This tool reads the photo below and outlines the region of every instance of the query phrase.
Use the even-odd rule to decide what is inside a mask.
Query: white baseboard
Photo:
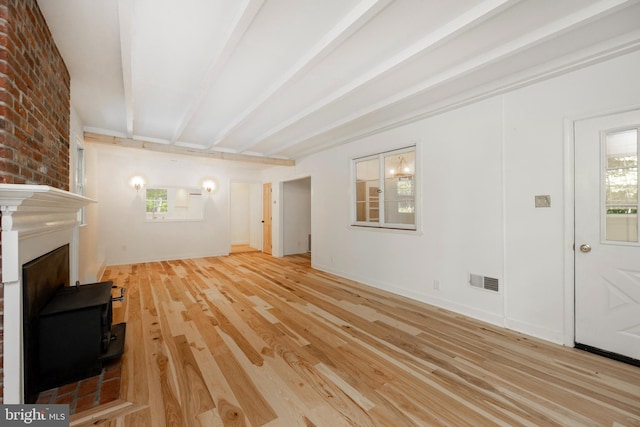
[[[481,310],[451,301],[412,291],[413,290],[399,288],[389,284],[380,282],[373,282],[368,279],[354,276],[331,268],[326,266],[313,263],[312,259],[313,268],[320,270],[361,283],[365,285],[386,291],[424,303],[448,310],[463,315],[501,327],[505,327],[503,316]]]

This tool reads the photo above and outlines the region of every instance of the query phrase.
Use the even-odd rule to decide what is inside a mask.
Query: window
[[[76,139],[76,150],[75,185],[75,193],[83,196],[86,195],[86,178],[85,155],[84,147],[83,146],[79,139]],[[79,221],[81,225],[86,225],[86,217],[85,206],[79,210]]]
[[[201,189],[195,188],[152,187],[146,189],[146,201],[145,205],[146,219],[150,221],[172,221],[179,220],[183,221],[196,220],[202,220],[203,216],[203,205]]]
[[[165,188],[148,188],[146,191],[146,210],[147,214],[151,214],[153,218],[160,216],[168,212],[168,190]]]
[[[354,183],[355,187],[353,193],[355,195],[353,224],[361,226],[401,229],[416,229],[416,175],[415,146],[356,159],[353,164],[355,178]]]

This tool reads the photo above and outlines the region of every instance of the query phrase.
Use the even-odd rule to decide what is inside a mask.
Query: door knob
[[[591,251],[591,246],[587,244],[582,244],[580,247],[580,251],[584,253],[587,253]]]

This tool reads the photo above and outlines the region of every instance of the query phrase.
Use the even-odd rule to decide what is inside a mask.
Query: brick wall
[[[70,125],[70,76],[35,0],[0,0],[0,183],[31,184],[43,184],[69,191],[70,173],[69,141]],[[0,362],[3,355],[3,320],[4,304],[2,284],[0,282]],[[0,366],[0,404],[3,400],[3,362]]]

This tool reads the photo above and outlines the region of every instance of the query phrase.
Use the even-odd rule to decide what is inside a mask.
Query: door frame
[[[313,179],[311,174],[304,174],[278,181],[277,187],[278,191],[277,198],[277,240],[278,238],[276,254],[277,257],[284,257],[284,244],[283,246],[284,238],[284,187],[285,183],[307,178],[311,178],[311,215],[313,216]],[[313,225],[313,218],[311,220],[311,233],[313,236],[314,223]],[[313,237],[312,239],[312,249],[313,247]]]
[[[231,216],[232,206],[232,193],[233,184],[247,184],[249,187],[249,197],[250,209],[259,209],[259,218],[255,218],[258,222],[262,217],[262,182],[258,180],[251,180],[233,179],[229,181],[228,204],[228,227],[231,231],[231,224],[232,220]],[[263,240],[262,231],[262,224],[256,224],[256,227],[259,227],[259,231],[256,244],[257,245],[256,249],[261,249]],[[254,186],[257,186],[260,194],[256,195],[251,193],[255,190]],[[229,233],[229,251],[231,251],[232,242],[231,241],[231,233]],[[252,242],[251,237],[251,223],[250,226],[249,232],[250,236],[250,243]],[[252,221],[253,219],[250,214],[249,220]]]
[[[279,195],[281,200],[279,204],[280,213],[279,218],[279,256],[285,256],[285,248],[286,244],[285,242],[287,230],[287,226],[285,223],[286,217],[285,219],[284,210],[286,209],[285,198],[285,185],[298,181],[309,179],[309,191],[310,201],[309,205],[310,217],[310,234],[313,226],[313,222],[311,218],[312,212],[312,180],[311,175],[294,178],[296,179],[288,179],[280,182],[279,189]],[[311,240],[311,244],[313,244],[313,240]],[[309,248],[310,252],[311,248]]]
[[[598,118],[604,116],[624,113],[640,109],[640,103],[624,107],[597,111],[565,118],[563,123],[564,141],[563,147],[564,161],[564,181],[563,185],[564,197],[563,203],[564,213],[563,227],[564,231],[564,263],[564,329],[563,333],[565,346],[575,347],[575,253],[574,249],[575,237],[575,147],[575,122]]]
[[[262,252],[273,256],[273,217],[274,215],[273,182],[262,182],[262,244],[261,250]],[[265,232],[266,224],[269,224],[269,239],[266,238],[267,234]],[[270,191],[268,202],[267,202],[265,193],[268,185],[269,193]],[[269,206],[268,210],[270,218],[269,216],[268,222],[265,216],[265,211],[267,210],[267,206]],[[269,245],[269,250],[265,252],[265,244],[267,241]]]

